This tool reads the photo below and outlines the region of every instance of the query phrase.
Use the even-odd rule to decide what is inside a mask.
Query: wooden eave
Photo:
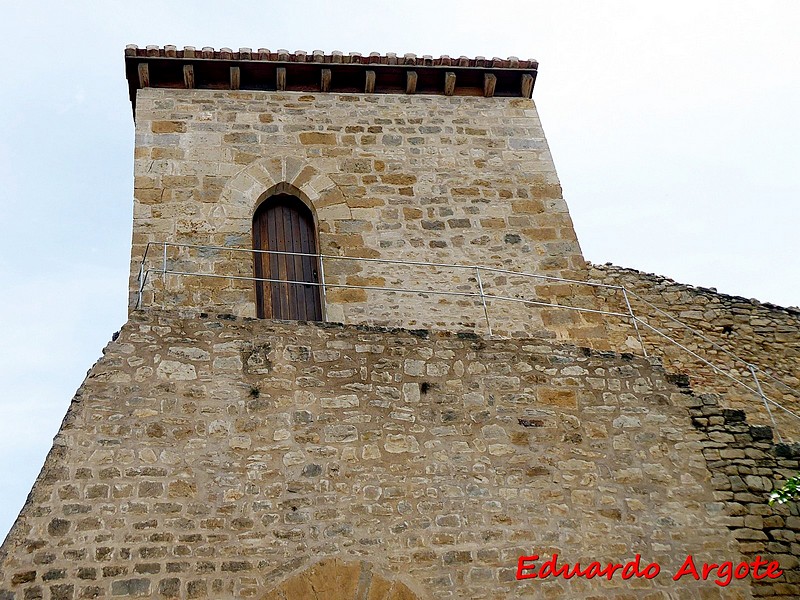
[[[140,48],[129,45],[125,51],[126,74],[132,106],[135,114],[136,90],[145,87],[179,89],[286,91],[323,93],[412,94],[530,98],[537,74],[538,64],[535,60],[504,59],[432,57],[373,53],[367,56],[337,52],[327,55],[318,50],[313,53],[241,49],[237,52],[224,48],[218,51],[208,48],[199,50],[189,47],[179,50],[173,46]]]

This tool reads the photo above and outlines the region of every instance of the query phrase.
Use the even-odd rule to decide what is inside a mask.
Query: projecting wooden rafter
[[[438,58],[426,55],[388,53],[384,55],[374,52],[366,56],[356,53],[345,54],[339,51],[326,54],[319,50],[311,52],[240,48],[240,50],[186,47],[181,50],[172,45],[141,48],[130,44],[125,51],[126,70],[131,101],[135,110],[136,90],[147,87],[181,89],[287,91],[305,92],[384,94],[388,93],[496,97],[531,97],[538,67],[536,60],[460,57],[454,58],[444,55]]]

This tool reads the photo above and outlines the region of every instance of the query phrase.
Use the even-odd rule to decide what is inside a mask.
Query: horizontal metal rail
[[[632,295],[650,308],[697,336],[717,350],[723,353],[749,369],[754,369],[759,373],[765,376],[789,391],[800,396],[800,390],[793,388],[770,373],[752,364],[726,349],[715,342],[696,329],[681,321],[676,317],[651,303],[638,294],[630,290],[626,290],[628,294]]]
[[[543,306],[573,310],[580,312],[593,313],[626,318],[630,315],[622,313],[544,302],[496,295],[485,293],[448,291],[424,289],[387,287],[383,286],[326,283],[251,277],[249,276],[224,275],[183,271],[155,269],[148,269],[145,273],[155,272],[161,274],[216,278],[234,280],[241,280],[257,282],[266,282],[332,288],[339,288],[360,289],[401,293],[422,294],[484,298],[491,300],[509,301],[524,304]]]
[[[765,400],[778,407],[799,420],[800,420],[800,415],[783,406],[777,402],[764,396],[762,391],[755,389],[721,369],[706,359],[677,341],[657,328],[653,327],[645,321],[636,317],[637,321],[649,329],[656,333],[710,367],[716,372],[723,375],[754,394],[764,398]]]
[[[189,276],[319,287],[324,295],[329,288],[359,289],[395,293],[469,298],[479,302],[483,309],[488,331],[492,336],[492,329],[487,301],[511,302],[526,305],[547,307],[608,316],[630,321],[646,357],[647,353],[640,331],[639,324],[651,331],[712,369],[714,373],[721,374],[739,386],[763,400],[778,437],[782,439],[769,407],[770,403],[800,421],[800,415],[765,395],[757,374],[764,376],[799,398],[800,392],[771,374],[752,364],[723,347],[708,337],[647,300],[637,293],[622,286],[576,280],[488,266],[441,263],[424,261],[342,256],[310,253],[251,249],[228,246],[211,246],[192,244],[164,242],[147,242],[138,273],[139,288],[136,309],[141,307],[143,293],[150,274]],[[315,282],[236,275],[228,275],[195,272],[170,268],[167,249],[171,247],[255,254],[264,254],[314,258],[319,260],[322,282]],[[325,281],[324,260],[339,260],[394,265],[475,271],[470,280],[477,284],[477,291],[432,290],[423,288],[335,283]],[[589,308],[489,293],[485,289],[481,272],[492,273],[536,279],[549,282],[616,290],[622,293],[627,313]],[[729,373],[723,368],[713,363],[666,333],[635,314],[628,298],[629,294],[657,314],[662,315],[705,342],[737,363],[747,367],[755,381],[755,388]],[[146,262],[151,246],[163,248],[161,263],[161,268],[146,268]]]
[[[286,255],[335,260],[346,260],[358,262],[372,262],[376,263],[448,268],[470,270],[478,269],[482,271],[495,272],[514,275],[586,286],[616,289],[624,289],[620,286],[586,281],[561,278],[553,276],[510,270],[479,265],[469,265],[406,260],[372,258],[368,257],[356,257],[309,253],[252,249],[224,246],[209,246],[179,243],[163,242],[148,242],[145,254],[151,245],[184,248],[195,248],[207,250],[219,250],[241,252],[252,254]]]

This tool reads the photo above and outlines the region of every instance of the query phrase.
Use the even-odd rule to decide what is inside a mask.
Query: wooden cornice
[[[144,87],[183,89],[283,91],[376,94],[415,94],[468,96],[531,97],[539,62],[511,57],[505,59],[495,58],[439,57],[372,53],[367,56],[356,53],[345,54],[338,51],[326,54],[319,50],[312,52],[259,49],[242,48],[238,50],[188,47],[179,50],[174,46],[140,48],[129,44],[125,50],[126,75],[135,115],[136,91]]]

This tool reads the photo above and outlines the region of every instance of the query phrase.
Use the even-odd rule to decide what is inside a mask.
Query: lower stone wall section
[[[783,307],[719,293],[712,289],[681,284],[664,277],[607,264],[591,265],[589,279],[596,283],[626,287],[633,311],[652,326],[667,334],[687,349],[701,356],[718,367],[717,371],[647,327],[640,325],[640,332],[648,353],[660,357],[667,369],[688,374],[693,389],[722,394],[725,406],[745,410],[753,423],[772,425],[773,417],[781,436],[794,441],[800,441],[800,420],[772,404],[772,419],[757,392],[757,387],[746,362],[760,369],[759,382],[766,396],[800,415],[800,309]],[[629,348],[640,353],[636,334],[629,321],[608,319],[607,326],[613,348]],[[628,313],[622,295],[616,290],[600,289],[598,301],[604,309]],[[664,311],[700,333],[703,337],[691,332],[658,310]],[[732,377],[749,386],[755,393],[733,381]],[[740,357],[744,362],[734,360],[727,352]]]
[[[340,581],[374,600],[453,598],[751,598],[750,580],[734,581],[726,587],[685,577],[675,583],[671,577],[690,553],[698,563],[740,560],[741,531],[764,532],[764,545],[743,550],[776,554],[786,567],[796,554],[794,521],[780,507],[781,525],[756,493],[746,497],[732,487],[747,467],[764,483],[775,470],[788,474],[797,462],[760,463],[739,433],[713,429],[731,422],[730,416],[670,383],[662,369],[643,359],[536,340],[486,340],[473,335],[239,319],[223,316],[134,313],[77,392],[36,485],[0,552],[0,599],[150,598],[304,598],[315,580]],[[640,554],[644,563],[659,563],[662,574],[652,579],[515,579],[519,556],[537,554],[544,560],[556,552],[561,563],[625,562]],[[772,594],[788,593],[796,588],[771,586]],[[746,506],[747,516],[729,512],[734,505]]]
[[[741,552],[748,556],[762,556],[777,561],[786,574],[778,581],[754,581],[754,595],[760,598],[800,598],[800,511],[796,503],[772,507],[768,504],[769,492],[800,471],[800,445],[773,444],[771,428],[748,425],[744,411],[723,408],[715,395],[700,395],[690,400],[689,409],[694,426],[705,434],[702,442],[703,454],[713,475],[714,497],[724,507],[725,523],[739,542]]]

